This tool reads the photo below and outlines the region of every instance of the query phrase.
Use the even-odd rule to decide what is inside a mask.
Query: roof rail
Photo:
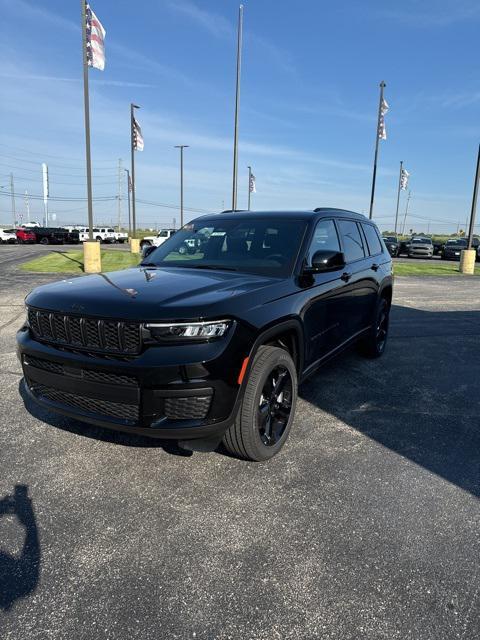
[[[222,213],[226,213],[239,212],[244,212],[248,210],[244,210],[234,209],[236,210],[231,209],[227,209],[227,210],[222,211]]]

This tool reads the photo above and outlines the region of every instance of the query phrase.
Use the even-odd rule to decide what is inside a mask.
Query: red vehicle
[[[36,236],[34,232],[30,229],[26,228],[18,228],[16,230],[17,242],[21,244],[26,243],[36,243]]]

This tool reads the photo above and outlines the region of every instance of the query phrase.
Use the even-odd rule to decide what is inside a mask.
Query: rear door
[[[344,319],[345,340],[352,337],[370,325],[372,316],[371,309],[373,296],[376,291],[376,285],[373,271],[371,267],[372,260],[369,255],[367,245],[359,223],[355,220],[343,219],[337,219],[337,224],[339,231],[346,263],[342,276],[345,285],[342,296],[342,315]]]
[[[342,292],[346,285],[341,278],[344,269],[339,269],[331,272],[311,274],[312,284],[306,291],[306,303],[303,310],[303,314],[306,343],[305,363],[307,367],[312,365],[337,347],[342,341],[346,330],[344,326],[345,319],[342,314]],[[306,256],[306,266],[311,266],[312,258],[316,251],[323,250],[342,251],[336,227],[333,219],[320,219],[317,223]]]

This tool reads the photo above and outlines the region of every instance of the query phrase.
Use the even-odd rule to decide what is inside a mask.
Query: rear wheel
[[[47,245],[49,244],[49,239],[48,237],[44,237],[40,239],[40,244]]]
[[[290,354],[282,348],[262,345],[259,349],[252,366],[246,386],[242,402],[234,422],[227,431],[223,440],[224,445],[230,453],[240,458],[253,461],[265,461],[277,454],[286,442],[292,425],[298,393],[298,385],[296,369]]]
[[[368,334],[360,343],[360,350],[366,357],[373,358],[378,358],[384,353],[388,336],[389,324],[390,302],[385,298],[381,298],[378,303],[375,316],[375,320]]]

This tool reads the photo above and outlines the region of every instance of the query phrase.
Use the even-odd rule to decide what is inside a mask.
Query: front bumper
[[[68,351],[33,339],[28,328],[24,326],[17,334],[17,352],[22,365],[27,396],[47,409],[95,425],[157,438],[180,440],[221,437],[234,418],[240,399],[240,389],[237,378],[247,346],[245,335],[232,335],[230,339],[193,345],[149,347],[138,356],[127,359],[107,358],[97,355]]]
[[[414,257],[426,257],[428,258],[433,256],[433,250],[421,249],[410,249],[408,253],[409,256]]]

